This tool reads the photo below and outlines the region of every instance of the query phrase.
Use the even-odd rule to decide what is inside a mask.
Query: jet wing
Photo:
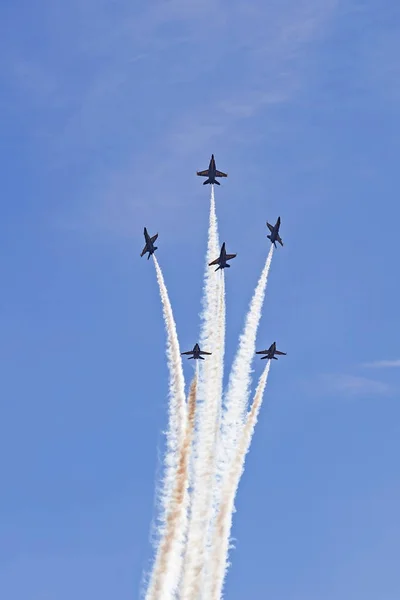
[[[218,170],[216,170],[215,175],[217,177],[225,177],[229,176],[227,174],[222,172]]]
[[[228,260],[232,259],[238,255],[234,254],[226,254],[226,260]]]
[[[208,177],[209,175],[209,171],[208,169],[203,171],[198,171],[197,174],[199,176]]]
[[[156,234],[152,237],[150,238],[152,243],[154,243],[158,237],[158,233]]]
[[[182,352],[181,355],[190,355],[195,353],[192,351],[185,351],[187,352]]]
[[[280,236],[278,234],[277,236],[277,240],[281,245],[282,246],[283,246],[283,242]]]
[[[141,253],[140,256],[143,257],[143,256],[147,251],[147,244],[146,244]]]
[[[286,353],[284,352],[280,352],[282,351],[275,350],[275,354],[280,355],[286,355]]]
[[[273,232],[274,228],[271,224],[267,222],[267,224],[266,222],[268,229],[269,227],[270,232]]]
[[[268,353],[268,350],[264,350],[260,351],[256,351],[256,354],[264,354]]]
[[[209,263],[209,266],[215,265],[219,264],[220,258],[219,256],[218,258],[213,261]]]
[[[201,351],[200,350],[200,355],[209,355],[213,354],[211,352]]]

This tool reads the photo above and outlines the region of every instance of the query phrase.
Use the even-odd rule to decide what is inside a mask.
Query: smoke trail
[[[252,405],[247,417],[244,428],[241,435],[235,458],[225,482],[220,509],[217,520],[213,542],[212,571],[208,579],[211,590],[210,594],[206,593],[204,597],[210,600],[220,600],[224,581],[228,566],[229,537],[232,525],[232,517],[234,510],[234,503],[237,490],[244,468],[246,455],[250,447],[251,442],[261,406],[269,372],[270,366],[269,359],[259,380]]]
[[[204,538],[203,571],[203,580],[202,591],[207,577],[208,564],[208,557],[212,551],[211,538],[213,528],[215,524],[216,511],[219,499],[216,493],[217,461],[218,456],[217,452],[220,441],[221,416],[223,385],[225,344],[225,315],[226,311],[225,300],[225,284],[224,273],[221,271],[221,279],[219,292],[218,311],[218,319],[216,335],[216,345],[214,354],[212,380],[212,403],[209,411],[210,433],[210,442],[208,450],[207,463],[207,471],[209,475],[207,503],[204,506],[204,511],[208,510],[208,515],[204,518],[208,528],[207,534]]]
[[[214,513],[210,530],[212,541],[211,546],[213,550],[208,560],[208,572],[215,573],[215,536],[219,535],[215,525],[217,514],[222,502],[222,494],[226,487],[226,480],[232,467],[237,448],[243,429],[246,410],[250,391],[251,375],[251,363],[254,356],[256,337],[262,309],[273,253],[272,244],[269,253],[252,298],[246,318],[244,329],[240,337],[238,350],[235,357],[230,376],[225,401],[224,411],[222,415],[222,431],[217,450],[217,461],[216,478],[214,492]],[[214,578],[208,575],[206,583],[206,596],[210,597],[210,587]]]
[[[227,465],[231,462],[242,427],[250,391],[251,375],[251,363],[254,357],[256,337],[260,319],[274,247],[272,244],[267,259],[251,301],[243,332],[240,337],[238,350],[234,360],[229,380],[228,389],[225,401],[225,411],[223,415],[223,449],[219,461],[221,470],[226,471]]]
[[[225,291],[223,271],[216,272],[207,265],[219,255],[218,229],[215,209],[214,186],[211,186],[210,214],[206,267],[204,288],[202,322],[200,341],[202,347],[214,354],[204,362],[199,384],[199,398],[203,400],[198,412],[196,443],[196,456],[193,480],[193,488],[190,519],[184,569],[180,593],[181,600],[197,598],[202,582],[207,542],[208,529],[212,511],[214,475],[215,471],[216,437],[219,429],[222,388],[225,329]]]
[[[160,500],[161,506],[161,513],[159,520],[158,532],[160,538],[158,544],[159,550],[168,531],[168,517],[173,497],[175,484],[177,480],[179,451],[183,444],[186,426],[187,410],[185,398],[183,369],[175,323],[170,302],[161,269],[156,258],[153,253],[155,269],[160,292],[167,335],[167,354],[169,373],[169,415],[168,430],[166,436],[166,452],[164,460],[164,475]],[[177,586],[180,573],[181,550],[175,543],[171,551],[172,556],[170,566],[164,585],[164,592],[163,599],[172,598]],[[147,597],[151,597],[154,584],[154,576],[151,576]],[[158,549],[156,561],[153,568],[153,573],[158,572],[158,557],[162,555]]]
[[[178,551],[182,552],[187,523],[189,475],[189,465],[191,446],[195,423],[196,400],[197,392],[198,373],[197,368],[191,384],[187,404],[187,422],[184,440],[179,453],[175,487],[172,495],[168,514],[166,519],[165,534],[160,544],[148,592],[146,596],[146,600],[153,600],[169,598],[173,598],[178,581],[173,582],[174,588],[167,588],[166,583],[171,569],[176,570],[176,566],[173,562],[177,556],[177,551],[173,548],[178,544]]]

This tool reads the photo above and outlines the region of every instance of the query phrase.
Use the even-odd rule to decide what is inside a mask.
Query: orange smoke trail
[[[167,523],[168,516],[173,506],[173,497],[177,480],[178,464],[181,449],[184,442],[187,420],[187,410],[182,360],[173,312],[161,269],[156,258],[153,253],[154,263],[162,304],[165,326],[167,334],[167,355],[169,374],[169,408],[168,427],[166,437],[166,451],[164,461],[164,475],[161,488],[160,501],[161,507],[158,530],[159,537],[155,561],[149,583],[146,598],[152,597],[155,579],[155,573],[159,572],[158,563],[159,565],[160,549],[168,530]],[[175,538],[172,544],[171,552],[174,556],[164,580],[163,600],[173,598],[178,584],[181,571],[182,551],[183,540]]]
[[[146,597],[149,600],[158,600],[165,597],[165,592],[164,587],[171,563],[175,558],[175,554],[173,548],[175,541],[182,543],[186,532],[188,503],[188,490],[190,454],[195,422],[196,403],[198,375],[196,371],[191,384],[187,402],[188,416],[185,434],[178,461],[176,484],[171,500],[171,508],[167,515],[165,529],[165,534],[159,548],[155,570],[152,576],[153,583]]]

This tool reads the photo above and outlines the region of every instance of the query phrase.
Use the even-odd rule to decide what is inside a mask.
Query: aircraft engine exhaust
[[[144,600],[221,600],[228,564],[229,545],[236,494],[258,418],[274,353],[285,354],[276,350],[276,344],[261,353],[267,360],[257,385],[252,404],[249,409],[252,366],[256,349],[256,339],[262,313],[274,248],[272,243],[250,303],[225,392],[223,387],[226,327],[226,308],[224,267],[216,271],[209,266],[220,253],[220,247],[214,191],[215,178],[227,176],[216,168],[213,154],[208,169],[196,173],[211,184],[209,224],[200,320],[200,335],[194,347],[182,354],[194,359],[189,365],[195,363],[195,372],[186,398],[182,359],[175,321],[163,274],[154,252],[154,243],[158,234],[152,236],[144,229],[145,244],[142,253],[153,257],[166,333],[166,349],[169,377],[169,401],[166,443],[157,520],[157,536],[154,559]],[[274,226],[268,225],[272,236],[279,243],[280,218]],[[235,256],[222,254],[221,263]]]

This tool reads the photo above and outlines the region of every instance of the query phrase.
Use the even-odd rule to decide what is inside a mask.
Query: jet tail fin
[[[147,251],[149,253],[148,256],[148,260],[149,260],[151,256],[155,251],[155,249],[156,251],[158,247],[154,246],[153,249],[152,253],[148,248]]]
[[[206,360],[201,356],[199,354],[198,358],[202,360]]]
[[[211,182],[209,178],[203,182],[203,185],[210,184],[211,184]]]

